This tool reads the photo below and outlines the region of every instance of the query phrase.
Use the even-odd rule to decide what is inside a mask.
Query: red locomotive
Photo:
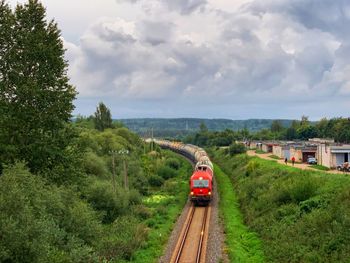
[[[179,142],[172,142],[164,140],[155,140],[155,142],[163,148],[170,149],[183,155],[190,159],[195,165],[195,169],[190,179],[190,199],[193,203],[198,204],[207,204],[211,201],[213,192],[213,165],[208,157],[206,152],[201,148],[193,145],[187,144],[183,144]]]
[[[209,202],[212,198],[212,178],[208,172],[204,171],[195,171],[191,177],[190,180],[190,198],[192,202],[199,204],[203,203],[205,204]]]

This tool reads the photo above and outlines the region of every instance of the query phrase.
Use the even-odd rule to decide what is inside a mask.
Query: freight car
[[[191,160],[194,164],[194,170],[189,182],[190,186],[190,194],[189,196],[190,200],[196,204],[206,204],[210,202],[212,198],[213,188],[213,165],[210,160],[205,151],[201,148],[197,146],[189,144],[184,144],[180,142],[172,142],[165,140],[154,140],[160,147],[171,150],[180,154],[186,157]]]

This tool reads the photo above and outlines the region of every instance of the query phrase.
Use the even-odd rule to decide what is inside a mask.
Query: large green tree
[[[284,129],[283,128],[282,124],[280,120],[274,120],[271,125],[271,131],[274,132],[280,132]]]
[[[62,163],[67,155],[64,151],[68,146],[70,142],[65,133],[65,125],[69,121],[73,107],[73,101],[76,95],[75,89],[69,83],[67,75],[67,64],[64,58],[64,47],[57,24],[53,21],[47,22],[45,8],[36,0],[30,0],[24,5],[19,4],[13,12],[4,1],[0,1],[0,111],[1,115],[0,122],[0,147],[4,151],[0,153],[0,163],[10,163],[18,159],[25,160],[33,172],[52,168],[58,163]]]
[[[95,127],[97,130],[103,131],[104,129],[111,128],[113,127],[111,114],[110,111],[103,102],[100,102],[98,106],[94,115],[94,119]]]

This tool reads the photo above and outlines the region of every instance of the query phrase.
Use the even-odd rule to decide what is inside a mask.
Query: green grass
[[[267,157],[274,159],[279,160],[281,159],[281,158],[275,155],[271,155]]]
[[[182,165],[178,173],[180,175],[170,180],[170,190],[167,190],[164,186],[162,191],[154,192],[151,196],[144,199],[143,204],[152,211],[152,216],[146,221],[149,231],[147,240],[140,249],[135,252],[130,261],[125,261],[123,262],[146,263],[158,262],[159,258],[163,253],[166,245],[175,223],[187,200],[188,190],[188,179],[192,169],[190,164],[181,158]]]
[[[310,165],[309,167],[323,171],[329,171],[330,169],[330,168],[320,165]]]
[[[239,208],[239,204],[236,196],[233,190],[232,184],[229,178],[219,167],[215,165],[215,176],[220,197],[220,215],[224,222],[226,250],[231,262],[264,262],[264,256],[261,247],[261,241],[257,238],[256,234],[252,232],[243,224],[243,220]]]
[[[267,152],[262,151],[264,150],[257,149],[256,148],[255,153],[259,154],[263,154]]]

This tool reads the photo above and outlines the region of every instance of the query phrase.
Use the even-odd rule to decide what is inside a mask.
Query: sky
[[[325,117],[350,117],[350,1],[346,0],[99,0],[41,0],[47,9],[47,17],[56,21],[61,30],[69,66],[68,73],[71,82],[79,93],[76,100],[74,114],[92,115],[101,100],[111,109],[113,118],[127,118],[160,117],[164,118],[185,117],[243,119],[253,118],[286,119],[300,119],[303,114],[313,121]],[[8,0],[12,6],[25,1]]]

